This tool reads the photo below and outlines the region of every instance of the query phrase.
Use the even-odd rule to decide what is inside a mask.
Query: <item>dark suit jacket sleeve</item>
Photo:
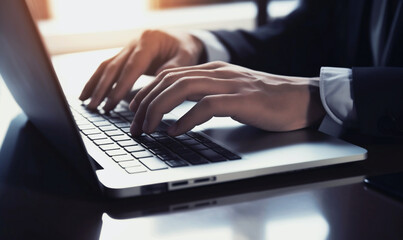
[[[272,22],[253,31],[246,31],[242,30],[234,31],[214,31],[212,32],[224,45],[229,52],[231,57],[230,62],[235,64],[244,66],[252,69],[274,73],[281,74],[304,76],[319,76],[320,67],[325,65],[334,66],[330,52],[335,41],[334,37],[335,33],[331,27],[334,23],[335,19],[344,19],[343,16],[333,16],[344,12],[333,9],[335,7],[334,1],[312,0],[306,0],[301,2],[301,6],[287,17],[283,19]]]
[[[393,138],[399,139],[403,138],[403,68],[398,68],[386,67],[382,68],[368,67],[362,67],[360,68],[353,68],[353,79],[352,92],[358,119],[358,125],[359,132],[364,134],[378,137]]]

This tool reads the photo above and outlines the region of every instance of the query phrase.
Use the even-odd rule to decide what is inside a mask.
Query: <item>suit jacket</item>
[[[371,48],[370,26],[372,1],[366,0],[306,0],[301,3],[300,7],[284,19],[278,20],[258,28],[253,31],[217,31],[213,32],[229,51],[232,63],[258,70],[277,74],[301,76],[319,76],[321,66],[343,67],[352,68],[353,74],[352,94],[358,117],[358,131],[363,134],[381,137],[403,139],[403,1],[399,1],[394,16],[383,53],[377,56],[378,64],[374,65],[374,54]]]

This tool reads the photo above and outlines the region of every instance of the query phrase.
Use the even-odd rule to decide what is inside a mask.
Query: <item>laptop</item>
[[[24,0],[5,0],[0,2],[0,72],[5,82],[16,101],[34,125],[41,133],[61,154],[86,182],[107,196],[119,198],[153,194],[267,175],[362,160],[366,158],[367,150],[311,129],[280,133],[267,132],[241,124],[229,118],[214,118],[183,135],[176,137],[169,137],[164,131],[168,125],[175,121],[193,106],[193,102],[185,102],[165,116],[156,133],[133,138],[128,130],[133,114],[128,109],[128,104],[123,101],[115,110],[107,114],[99,112],[89,112],[83,104],[74,100],[68,102],[64,94],[36,26],[31,17]]]

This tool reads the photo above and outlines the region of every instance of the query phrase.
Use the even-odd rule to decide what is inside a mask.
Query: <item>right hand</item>
[[[103,108],[106,112],[112,110],[128,93],[136,81],[142,74],[155,75],[166,69],[193,65],[198,64],[204,48],[200,40],[187,33],[169,33],[157,30],[145,30],[139,38],[134,40],[120,52],[115,56],[103,62],[98,68],[83,89],[79,99],[83,101],[91,97],[90,103],[86,106],[90,109],[96,109],[101,102],[106,98],[108,98]]]

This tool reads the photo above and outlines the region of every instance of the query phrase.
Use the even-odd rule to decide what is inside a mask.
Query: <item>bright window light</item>
[[[266,239],[275,240],[293,240],[297,239],[322,240],[327,239],[329,231],[329,226],[326,220],[321,215],[317,214],[308,215],[283,219],[277,219],[273,221],[269,221],[266,226]]]

